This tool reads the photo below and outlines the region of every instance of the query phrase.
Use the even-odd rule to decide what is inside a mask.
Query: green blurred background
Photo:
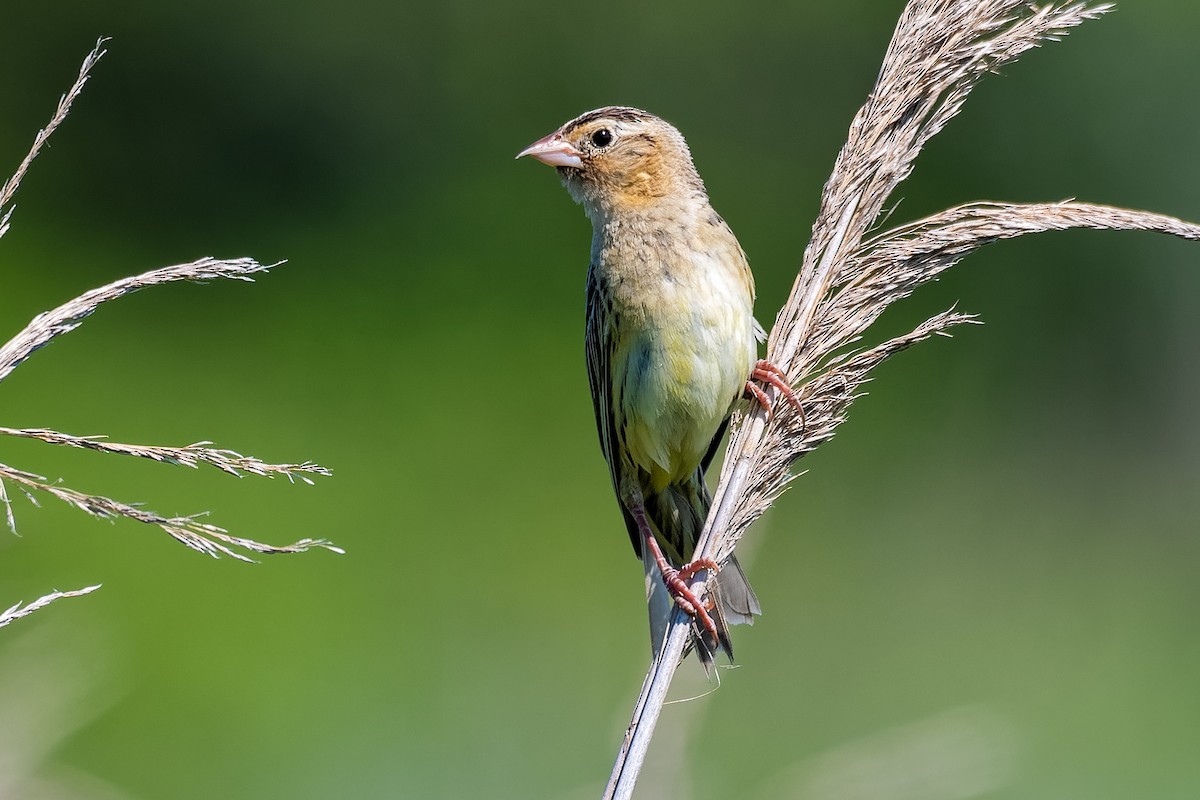
[[[328,536],[349,552],[268,558],[258,565],[207,559],[136,523],[103,524],[53,502],[13,501],[21,538],[0,531],[0,605],[102,581],[99,593],[57,605],[0,632],[0,798],[587,798],[599,795],[649,656],[640,567],[632,557],[595,439],[581,351],[583,284],[590,226],[547,167],[511,159],[519,149],[581,111],[609,102],[645,106],[686,133],[713,198],[752,258],[765,322],[785,300],[827,174],[851,117],[870,88],[901,3],[549,3],[245,2],[64,3],[8,3],[0,14],[0,173],[14,169],[97,36],[114,37],[90,85],[21,188],[12,230],[0,244],[2,339],[38,312],[117,277],[210,254],[290,262],[257,282],[157,288],[109,305],[3,382],[0,423],[170,445],[205,439],[274,461],[315,459],[336,473],[312,487],[144,463],[19,441],[0,440],[0,461],[171,514],[212,510],[214,523],[269,542]],[[1199,248],[1148,234],[1051,234],[988,248],[886,315],[880,337],[957,302],[988,324],[919,347],[883,367],[838,437],[801,465],[809,470],[746,540],[744,559],[767,612],[757,627],[736,631],[740,663],[707,698],[666,708],[640,797],[881,799],[1194,797],[1200,794],[1200,536]],[[900,191],[896,222],[971,199],[1054,200],[1072,196],[1200,219],[1200,105],[1196,101],[1200,7],[1185,0],[1149,0],[1128,5],[985,81]],[[689,663],[676,690],[682,698],[711,688]]]

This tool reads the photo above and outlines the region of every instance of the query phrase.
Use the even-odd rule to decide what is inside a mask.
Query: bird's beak
[[[545,164],[557,167],[581,168],[582,164],[582,153],[561,136],[561,131],[556,131],[535,142],[520,152],[516,157],[531,156]]]

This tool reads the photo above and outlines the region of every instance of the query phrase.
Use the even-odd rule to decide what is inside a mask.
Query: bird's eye
[[[606,128],[601,128],[593,133],[591,137],[592,143],[597,147],[602,148],[607,146],[612,142],[613,136],[612,132]]]

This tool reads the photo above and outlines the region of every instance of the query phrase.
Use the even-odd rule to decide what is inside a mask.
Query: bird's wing
[[[640,557],[642,552],[641,536],[635,521],[621,500],[620,491],[623,469],[628,468],[621,456],[620,436],[614,407],[611,363],[616,343],[613,335],[614,327],[608,291],[602,284],[602,279],[594,268],[588,271],[586,298],[586,321],[585,344],[587,368],[601,450],[608,465],[613,486],[636,554]]]
[[[743,283],[751,300],[755,299],[756,292],[753,274],[750,268],[746,254],[728,224],[720,214],[710,208],[709,213],[709,222],[721,232],[711,240],[720,246],[722,258],[728,259],[728,263]],[[755,320],[756,330],[756,336],[761,327]]]
[[[767,341],[768,337],[768,333],[759,321],[755,318],[753,322],[755,340],[760,344]]]

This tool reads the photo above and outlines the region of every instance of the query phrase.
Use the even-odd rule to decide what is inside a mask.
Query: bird
[[[757,383],[769,384],[799,410],[799,404],[785,374],[757,354],[765,333],[753,316],[754,282],[745,253],[725,220],[713,209],[684,137],[672,124],[644,110],[623,106],[608,106],[583,113],[522,150],[516,158],[528,156],[556,168],[564,186],[590,219],[593,231],[586,285],[586,363],[600,445],[634,550],[644,565],[650,620],[652,654],[661,650],[674,600],[694,620],[691,644],[707,669],[719,647],[733,661],[728,624],[751,624],[762,608],[735,556],[720,567],[711,559],[692,559],[712,501],[704,478],[737,403],[747,394],[771,412],[771,398]],[[692,582],[706,572],[714,576],[705,602],[691,590]]]

